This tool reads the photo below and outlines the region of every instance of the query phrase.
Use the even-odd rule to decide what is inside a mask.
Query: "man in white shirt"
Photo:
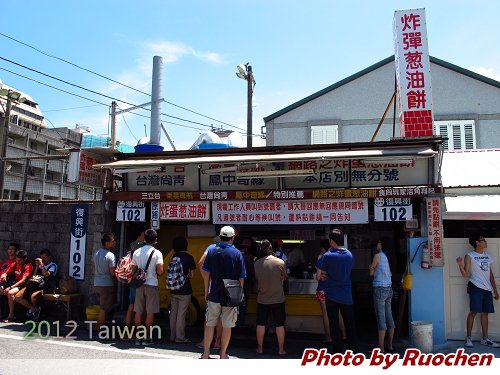
[[[491,266],[493,259],[487,252],[487,242],[483,235],[478,234],[474,234],[469,238],[469,242],[474,250],[466,254],[465,261],[460,257],[456,259],[461,273],[463,277],[469,277],[467,289],[470,300],[470,309],[466,323],[467,335],[465,343],[465,347],[473,347],[472,339],[471,337],[474,320],[477,313],[481,313],[482,339],[481,344],[489,347],[496,348],[500,347],[500,344],[494,342],[488,338],[488,313],[494,313],[493,299],[498,300],[499,296]]]
[[[146,312],[145,324],[147,334],[149,334],[150,329],[154,322],[154,314],[160,311],[158,283],[158,276],[163,274],[164,270],[162,253],[153,247],[156,245],[158,236],[156,231],[152,229],[147,229],[144,235],[145,245],[134,252],[132,260],[132,270],[134,274],[138,267],[146,271],[146,280],[144,284],[136,289],[136,297],[134,305],[135,319],[135,324],[136,328],[142,325],[142,320],[143,312]],[[152,338],[150,337],[142,341],[142,345],[148,345],[152,344]],[[136,340],[136,345],[141,345],[140,340]],[[150,264],[145,268],[151,255]]]

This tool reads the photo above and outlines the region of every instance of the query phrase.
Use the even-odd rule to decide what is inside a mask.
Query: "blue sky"
[[[2,3],[1,33],[50,54],[145,92],[150,93],[153,55],[164,57],[163,94],[165,100],[217,120],[213,120],[165,103],[161,112],[180,118],[162,117],[178,148],[188,148],[203,130],[212,125],[232,129],[231,124],[246,132],[246,82],[235,77],[236,65],[248,62],[252,65],[255,77],[253,133],[260,134],[263,118],[393,54],[392,18],[396,9],[426,8],[430,55],[496,79],[500,80],[500,31],[497,18],[500,13],[500,2],[495,0],[457,1],[352,1],[322,0],[299,1],[255,0],[251,2],[186,0],[104,1],[25,0],[21,3],[12,1]],[[96,134],[108,134],[108,107],[57,91],[3,70],[8,70],[108,105],[112,100],[48,78],[0,59],[0,81],[27,93],[39,104],[50,126],[63,127],[88,126]],[[149,97],[40,53],[33,49],[0,35],[0,57],[83,87],[136,105],[148,102]],[[133,145],[149,131],[150,122],[148,118],[128,114],[118,117],[118,139]],[[169,149],[168,143],[162,134],[162,143]],[[149,116],[148,111],[138,110],[142,115]]]

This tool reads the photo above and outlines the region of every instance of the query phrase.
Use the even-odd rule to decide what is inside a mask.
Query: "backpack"
[[[129,251],[124,257],[120,258],[116,267],[115,271],[117,279],[119,282],[127,284],[129,283],[133,275],[132,268],[131,270],[132,262],[132,255],[133,255],[131,251]]]
[[[180,290],[185,283],[187,278],[184,272],[180,257],[174,256],[170,262],[168,266],[166,281],[166,288],[172,290]]]

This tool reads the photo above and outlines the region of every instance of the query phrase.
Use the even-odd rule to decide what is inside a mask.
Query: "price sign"
[[[116,221],[126,221],[145,222],[146,210],[144,202],[118,201],[116,215]]]
[[[411,220],[413,216],[412,211],[412,203],[411,199],[407,198],[376,198],[374,205],[374,213],[375,221],[404,221]]]

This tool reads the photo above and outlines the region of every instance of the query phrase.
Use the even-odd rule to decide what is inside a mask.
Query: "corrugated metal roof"
[[[444,151],[441,171],[443,187],[447,188],[456,187],[500,186],[500,149],[476,149],[474,150],[450,151]]]
[[[493,219],[498,220],[500,216],[500,195],[472,195],[453,197],[445,197],[445,201],[446,209],[443,213],[443,219],[460,220],[484,220]]]

